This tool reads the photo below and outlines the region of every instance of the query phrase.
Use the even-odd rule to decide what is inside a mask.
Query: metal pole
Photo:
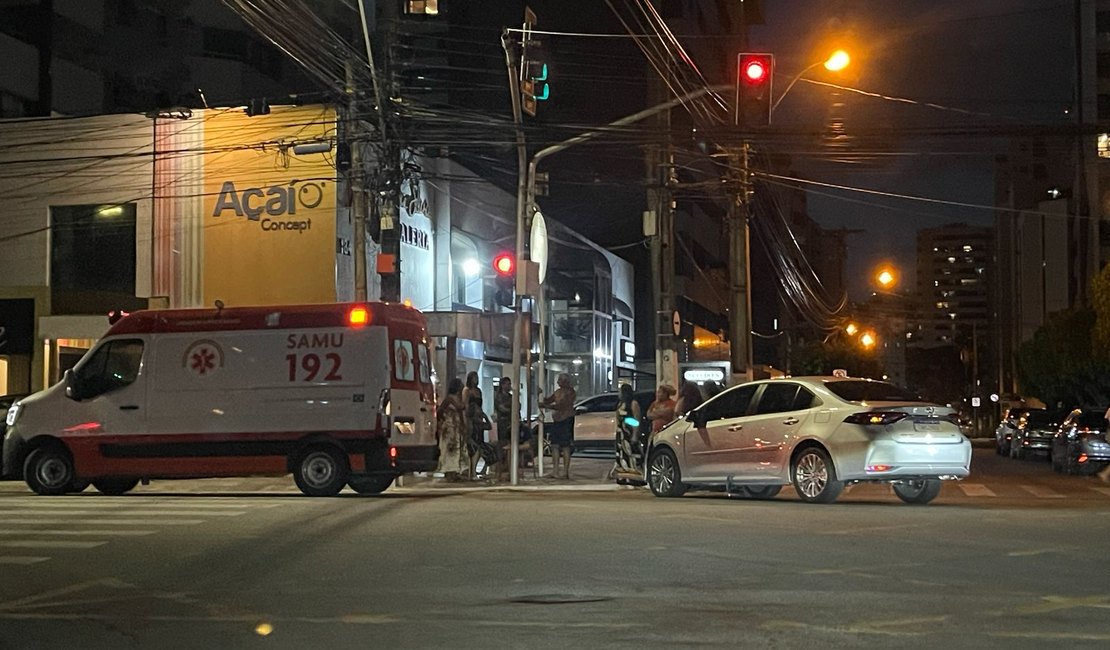
[[[510,364],[510,377],[513,390],[510,439],[510,484],[518,485],[520,406],[520,364],[522,344],[522,297],[518,289],[522,286],[524,270],[523,258],[526,209],[529,183],[526,142],[523,134],[521,101],[517,66],[511,54],[509,43],[509,31],[505,30],[502,36],[502,43],[506,58],[513,115],[516,129],[516,140],[518,159],[518,187],[515,242],[516,274],[516,292],[514,307],[512,350]],[[537,451],[542,455],[542,440]]]
[[[544,284],[540,283],[539,287],[536,308],[537,312],[539,347],[537,374],[537,384],[541,390],[546,391],[546,327],[546,311]],[[537,477],[542,477],[544,469],[543,458],[543,450],[544,430],[543,419],[541,417],[535,433],[534,441],[536,445],[536,463],[535,468]]]
[[[354,300],[359,301],[367,301],[366,236],[366,199],[361,148],[361,138],[355,136],[361,132],[354,87],[353,66],[350,60],[346,65],[346,78],[348,98],[347,113],[347,137],[350,148],[350,168],[347,175],[352,192],[350,211],[353,228],[354,282]]]

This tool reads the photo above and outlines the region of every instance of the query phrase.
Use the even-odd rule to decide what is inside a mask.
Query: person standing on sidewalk
[[[655,399],[649,406],[646,414],[651,424],[651,434],[660,430],[667,424],[674,420],[676,404],[673,398],[676,392],[674,387],[665,383],[659,385],[656,392]]]
[[[502,377],[494,394],[494,415],[497,431],[497,445],[499,457],[498,479],[508,478],[510,474],[511,450],[511,435],[512,401],[511,379],[507,377]]]
[[[463,382],[456,377],[450,380],[447,391],[448,393],[437,409],[437,432],[439,440],[440,454],[439,470],[447,481],[457,481],[462,473],[469,469],[469,457],[467,449],[467,439],[469,435],[469,429],[462,400]]]
[[[569,468],[573,445],[574,422],[576,394],[572,386],[570,377],[565,373],[560,373],[557,380],[558,388],[549,396],[543,399],[541,391],[540,406],[553,409],[552,423],[548,429],[548,437],[550,441],[552,460],[552,477],[569,479]],[[560,458],[562,459],[563,468],[561,476],[559,470]]]

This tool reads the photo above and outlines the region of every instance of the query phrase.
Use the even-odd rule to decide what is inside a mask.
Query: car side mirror
[[[584,414],[588,412],[586,408],[582,406],[580,406],[575,408],[575,412],[577,416],[578,415]]]
[[[64,372],[63,381],[65,385],[65,393],[68,398],[78,401],[82,400],[81,384],[79,379],[72,369],[68,369]]]

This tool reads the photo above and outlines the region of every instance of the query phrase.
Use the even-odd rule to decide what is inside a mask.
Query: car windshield
[[[1107,423],[1103,411],[1088,410],[1083,412],[1073,420],[1080,428],[1090,429],[1105,430]]]
[[[826,381],[825,386],[834,394],[843,399],[852,402],[875,401],[923,401],[920,397],[904,389],[889,383],[863,380]]]

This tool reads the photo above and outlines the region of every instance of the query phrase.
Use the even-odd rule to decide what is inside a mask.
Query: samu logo
[[[212,217],[219,217],[226,210],[233,210],[237,216],[259,221],[263,212],[270,216],[296,215],[298,203],[302,208],[316,208],[323,200],[326,182],[306,182],[298,186],[301,181],[293,178],[287,185],[273,185],[267,188],[250,188],[239,192],[232,181],[225,181],[216,202]]]

